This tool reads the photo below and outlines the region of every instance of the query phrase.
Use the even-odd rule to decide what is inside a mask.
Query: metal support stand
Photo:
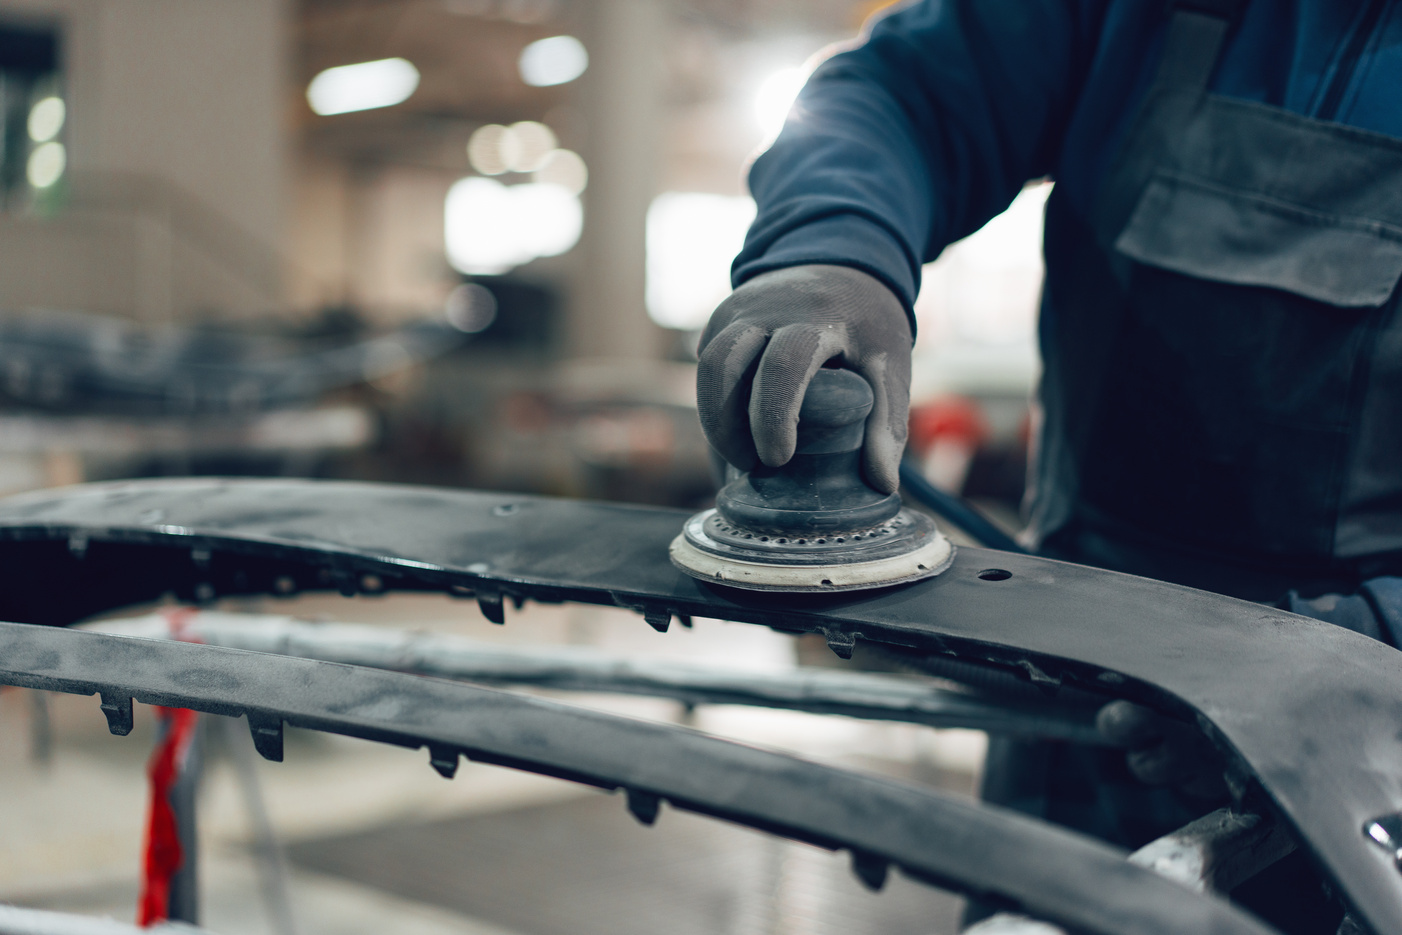
[[[199,921],[199,848],[197,806],[199,788],[203,775],[204,745],[207,717],[200,716],[180,767],[179,776],[169,795],[170,803],[175,817],[182,858],[180,867],[171,879],[167,915],[170,921],[197,925]]]
[[[30,705],[30,753],[32,762],[42,769],[47,769],[52,764],[53,746],[53,732],[48,693],[37,690],[27,691]]]
[[[257,774],[253,747],[247,731],[236,719],[219,717],[216,722],[222,730],[222,741],[228,753],[246,807],[257,865],[260,891],[270,931],[278,935],[297,935],[287,882],[288,874],[285,855],[272,827]]]

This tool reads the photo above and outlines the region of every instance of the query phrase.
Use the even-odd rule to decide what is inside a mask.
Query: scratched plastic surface
[[[964,548],[949,571],[934,579],[898,588],[836,596],[769,596],[700,583],[671,568],[665,552],[686,512],[518,496],[364,484],[281,481],[153,481],[72,488],[0,500],[0,559],[12,573],[0,597],[0,619],[57,623],[173,590],[188,597],[326,587],[348,591],[406,587],[474,592],[489,617],[508,615],[509,598],[584,601],[633,607],[661,628],[673,614],[708,616],[823,633],[839,653],[861,639],[1007,665],[1047,687],[1077,683],[1205,719],[1211,734],[1276,803],[1360,914],[1379,932],[1402,932],[1402,879],[1389,854],[1363,836],[1365,822],[1402,809],[1402,653],[1358,635],[1281,611],[1144,579],[1009,553]]]

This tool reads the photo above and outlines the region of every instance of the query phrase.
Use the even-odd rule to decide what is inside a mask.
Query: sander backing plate
[[[696,578],[750,590],[818,593],[868,589],[908,583],[939,574],[952,564],[955,548],[927,516],[904,508],[893,520],[872,530],[832,534],[815,533],[807,538],[762,536],[733,528],[712,509],[691,517],[669,548],[671,560],[679,569]]]

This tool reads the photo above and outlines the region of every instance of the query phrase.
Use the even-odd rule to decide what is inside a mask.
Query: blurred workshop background
[[[854,36],[884,2],[841,0],[0,0],[0,494],[89,480],[196,474],[299,476],[433,484],[696,507],[715,490],[694,407],[695,344],[754,211],[743,184],[745,163],[777,130],[815,55]],[[447,785],[411,753],[307,736],[291,746],[286,765],[258,764],[274,825],[290,856],[297,931],[314,932],[912,932],[953,931],[956,902],[912,883],[866,894],[835,856],[678,815],[650,831],[595,816],[598,796],[559,783],[473,766]],[[1031,186],[996,220],[929,265],[920,297],[912,449],[935,485],[968,495],[1015,527],[1029,432],[1042,207],[1049,185]],[[92,702],[1,694],[0,900],[130,918],[136,896],[147,739],[107,737]],[[424,598],[301,599],[269,605],[279,613],[467,633],[476,639],[573,644],[784,671],[827,655],[779,635],[710,621],[664,639],[624,612],[536,607],[491,633],[471,606]],[[969,792],[980,757],[982,735],[787,714],[683,709],[672,702],[590,701]],[[212,733],[205,863],[206,925],[218,932],[284,931],[260,907],[250,825],[217,766],[238,757]]]

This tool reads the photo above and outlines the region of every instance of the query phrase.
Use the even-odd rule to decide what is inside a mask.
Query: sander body
[[[882,494],[862,479],[860,459],[866,419],[873,405],[873,392],[864,378],[848,369],[823,368],[814,375],[800,408],[795,453],[789,462],[775,469],[762,465],[728,483],[718,494],[716,507],[691,517],[669,548],[672,562],[681,570],[701,580],[752,590],[803,592],[838,592],[890,586],[928,578],[948,568],[955,550],[928,516],[903,507],[899,494]]]

